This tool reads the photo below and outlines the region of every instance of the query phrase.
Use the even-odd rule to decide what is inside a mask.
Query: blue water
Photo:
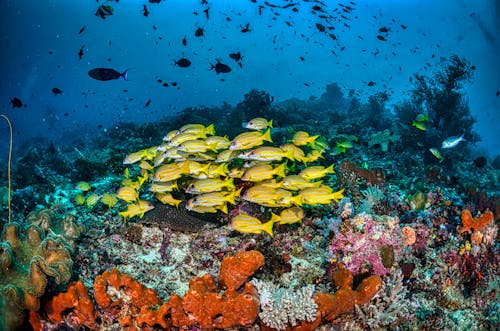
[[[479,145],[494,155],[500,152],[500,135],[498,128],[500,97],[495,96],[500,87],[500,41],[496,32],[500,30],[500,1],[472,1],[458,0],[428,1],[418,0],[341,2],[355,8],[341,18],[337,1],[326,1],[322,8],[334,17],[331,21],[337,41],[316,29],[315,23],[328,24],[311,11],[314,2],[297,1],[297,14],[290,8],[271,8],[262,1],[232,0],[208,1],[209,5],[202,5],[201,1],[169,0],[154,5],[145,1],[109,1],[115,13],[103,20],[94,14],[103,1],[4,1],[0,3],[1,23],[0,112],[9,115],[14,125],[15,145],[38,134],[60,143],[70,135],[90,135],[99,130],[114,130],[120,121],[148,122],[179,111],[189,106],[235,104],[243,99],[243,95],[253,88],[268,91],[277,102],[295,97],[305,99],[322,95],[327,84],[336,82],[347,92],[353,88],[364,98],[378,91],[388,91],[390,95],[389,107],[403,98],[412,87],[409,78],[414,74],[431,74],[437,70],[440,58],[456,54],[467,59],[476,67],[474,81],[465,86],[472,114],[477,118],[476,127],[483,140]],[[130,81],[121,80],[102,82],[91,79],[86,72],[95,67],[108,67],[121,71],[133,67],[128,76]],[[232,67],[231,73],[218,75],[209,68],[219,59]],[[189,68],[174,67],[174,60],[187,57],[192,63]],[[227,54],[238,51],[243,55],[242,69]],[[10,99],[17,96],[27,106],[13,109]],[[0,126],[1,142],[8,136],[3,122]],[[193,35],[198,26],[204,29],[204,36],[199,38]],[[170,83],[176,81],[177,87],[164,87],[157,79]],[[292,2],[273,0],[269,3],[283,6]],[[51,91],[55,86],[64,92],[55,96]],[[251,32],[240,32],[248,22]],[[144,3],[150,13],[146,18],[143,14]],[[381,27],[389,28],[389,33],[379,33]],[[378,40],[376,35],[384,35],[387,41]],[[81,47],[83,51],[81,61],[77,55]],[[203,10],[209,8],[208,20]],[[181,43],[186,36],[187,46]]]

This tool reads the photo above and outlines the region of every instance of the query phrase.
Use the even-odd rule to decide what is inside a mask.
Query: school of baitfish
[[[297,131],[290,141],[278,147],[263,145],[273,142],[271,136],[272,120],[257,118],[247,123],[246,128],[251,130],[237,135],[232,141],[226,136],[216,136],[214,125],[188,124],[166,134],[161,145],[151,147],[129,154],[122,163],[131,167],[125,169],[124,178],[116,194],[105,193],[100,197],[94,193],[85,198],[81,194],[76,197],[76,202],[91,207],[99,200],[111,208],[117,203],[117,199],[123,200],[128,207],[119,213],[125,220],[137,216],[141,218],[155,206],[146,199],[154,196],[159,202],[177,207],[185,200],[184,205],[188,210],[199,213],[215,213],[219,211],[228,214],[230,206],[235,206],[240,201],[245,201],[266,207],[279,209],[279,213],[272,212],[270,220],[264,221],[242,212],[231,217],[231,228],[243,233],[258,233],[265,232],[273,236],[273,223],[290,224],[300,222],[304,216],[303,205],[327,204],[338,201],[343,198],[343,190],[336,191],[323,183],[323,177],[334,172],[333,165],[328,167],[308,165],[322,157],[326,145],[304,131]],[[303,163],[298,173],[291,173],[289,165],[295,162]],[[76,187],[85,192],[91,188],[82,182]],[[133,180],[132,172],[137,174]]]

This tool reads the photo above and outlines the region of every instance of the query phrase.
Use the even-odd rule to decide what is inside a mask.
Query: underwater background
[[[498,224],[500,216],[500,39],[500,1],[365,1],[273,0],[1,1],[0,107],[0,330],[210,330],[498,330],[500,317]]]

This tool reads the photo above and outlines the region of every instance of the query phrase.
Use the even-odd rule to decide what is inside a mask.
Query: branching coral
[[[26,235],[22,236],[20,232],[20,225],[14,222],[5,225],[1,238],[0,247],[0,303],[0,314],[6,328],[13,329],[20,325],[24,319],[24,310],[39,310],[40,298],[45,292],[49,277],[53,278],[57,285],[65,284],[69,281],[73,262],[70,255],[73,251],[71,239],[81,232],[75,230],[81,228],[71,217],[59,222],[61,226],[57,227],[57,233],[49,225],[58,221],[52,215],[44,213],[47,217],[27,216],[31,223],[37,223],[33,220],[38,220],[40,225],[32,224],[26,229]],[[50,234],[46,235],[45,229],[49,230]]]

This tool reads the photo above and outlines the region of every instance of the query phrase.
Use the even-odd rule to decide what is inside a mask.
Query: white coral
[[[282,288],[270,282],[255,279],[250,282],[258,289],[260,297],[260,304],[261,310],[259,316],[263,323],[272,328],[279,330],[285,330],[287,325],[294,326],[305,320],[311,322],[316,318],[317,310],[317,305],[313,298],[315,288],[312,284],[297,289],[291,288]]]

